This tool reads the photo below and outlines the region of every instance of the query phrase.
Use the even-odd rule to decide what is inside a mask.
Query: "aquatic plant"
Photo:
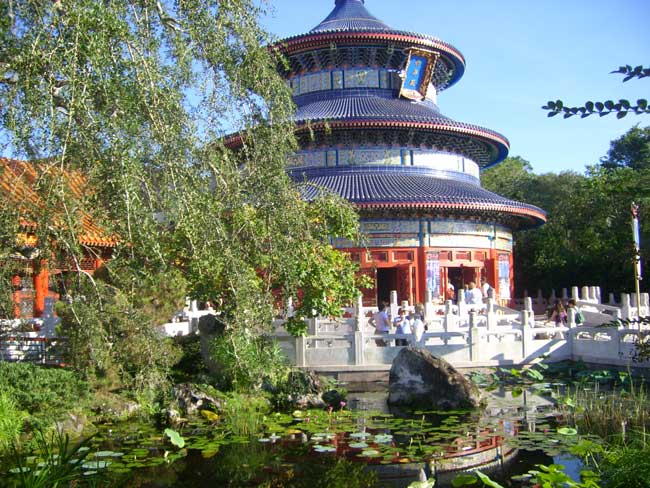
[[[231,435],[235,436],[250,437],[260,432],[267,413],[269,413],[270,407],[269,403],[265,398],[252,395],[247,395],[233,392],[227,395],[226,399],[223,405],[223,428]]]
[[[609,442],[625,444],[631,440],[638,438],[642,445],[646,444],[646,434],[650,428],[650,395],[643,380],[634,380],[629,373],[615,373],[619,383],[610,388],[603,388],[597,381],[588,386],[580,384],[569,389],[565,395],[559,395],[558,407],[565,418],[578,427],[580,431],[587,432],[597,435]]]
[[[40,430],[35,433],[35,441],[37,446],[36,453],[38,457],[30,457],[15,444],[11,447],[10,460],[13,466],[9,469],[8,486],[24,488],[53,488],[69,486],[74,481],[83,477],[83,470],[86,459],[90,451],[88,446],[91,438],[84,439],[74,444],[70,443],[69,435],[55,431],[47,435]],[[95,469],[102,469],[106,465],[95,462]],[[40,458],[40,462],[34,463]]]

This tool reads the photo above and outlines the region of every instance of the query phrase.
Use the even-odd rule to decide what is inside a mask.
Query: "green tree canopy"
[[[627,167],[608,169],[598,166],[589,167],[584,175],[573,172],[535,174],[528,162],[519,157],[507,158],[503,163],[487,170],[482,175],[482,183],[484,187],[508,197],[539,206],[547,211],[547,223],[538,228],[516,233],[514,251],[517,294],[521,295],[526,288],[533,294],[538,288],[547,291],[571,286],[598,285],[606,292],[633,291],[632,240],[630,225],[630,202],[634,200],[641,205],[641,216],[646,215],[650,206],[650,170]],[[650,240],[650,222],[642,217],[642,243]],[[649,255],[645,250],[643,260]]]
[[[606,169],[629,168],[636,170],[646,170],[650,169],[650,127],[639,128],[638,125],[632,128],[619,138],[611,141],[609,150],[606,156],[600,159],[600,163],[602,167]]]
[[[291,119],[293,108],[289,89],[275,69],[281,61],[268,47],[270,39],[257,22],[264,6],[250,0],[155,0],[99,2],[95,0],[16,0],[0,3],[0,125],[7,138],[2,152],[62,171],[42,171],[35,185],[47,211],[35,211],[29,217],[37,223],[41,253],[54,266],[66,256],[81,256],[74,210],[80,207],[92,212],[94,219],[122,239],[104,276],[118,291],[93,303],[102,314],[102,300],[140,310],[150,301],[170,299],[187,291],[193,298],[217,300],[225,322],[231,330],[263,331],[269,327],[278,301],[292,295],[298,315],[333,314],[356,295],[354,266],[329,245],[329,237],[357,238],[356,212],[344,201],[331,195],[307,205],[284,172],[286,155],[296,149]],[[60,175],[77,170],[86,175],[88,191],[80,201],[72,199]],[[92,327],[91,313],[66,313],[78,328]],[[236,131],[242,135],[243,147],[235,152],[224,143],[224,135]],[[159,297],[152,297],[151,284],[167,279],[175,284],[172,295],[161,288]],[[8,236],[15,232],[15,215],[0,220],[8,229],[0,235]],[[16,244],[10,239],[2,239],[3,252]],[[12,290],[5,279],[4,296]],[[16,210],[2,207],[5,214]]]

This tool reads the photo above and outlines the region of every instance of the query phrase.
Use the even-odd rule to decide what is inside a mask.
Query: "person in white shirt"
[[[490,290],[492,289],[491,285],[487,282],[486,278],[481,278],[481,289],[483,297],[484,301],[485,300],[490,297]]]
[[[481,290],[477,288],[475,282],[469,282],[468,289],[465,294],[465,300],[468,305],[473,306],[483,306],[483,296]]]
[[[404,308],[400,308],[398,312],[398,317],[395,319],[394,324],[396,328],[396,334],[411,334],[411,325],[409,320],[406,315],[406,311]],[[407,346],[407,339],[396,339],[395,342],[397,346]]]
[[[389,317],[385,309],[385,303],[380,303],[378,307],[378,312],[374,314],[373,318],[375,330],[376,334],[389,334],[391,326]],[[386,341],[382,339],[376,339],[376,344],[382,347],[387,345]]]

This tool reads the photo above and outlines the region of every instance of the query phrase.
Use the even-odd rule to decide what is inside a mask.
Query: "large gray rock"
[[[457,371],[447,362],[434,356],[425,349],[410,347],[402,349],[392,364],[389,377],[389,404],[426,409],[440,409],[473,408],[479,407],[481,403],[480,392],[476,386]]]

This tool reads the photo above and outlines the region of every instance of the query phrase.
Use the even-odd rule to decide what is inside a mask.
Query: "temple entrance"
[[[376,277],[377,304],[384,302],[389,303],[390,299],[390,291],[398,289],[398,268],[379,268],[378,267]]]
[[[405,300],[413,303],[411,275],[410,266],[396,266],[398,267],[378,268],[376,272],[376,281],[377,303],[384,301],[390,304],[390,292],[394,290],[397,292],[398,303]]]
[[[458,291],[463,289],[466,284],[473,281],[478,287],[479,281],[480,268],[474,267],[460,266],[458,267],[446,267],[447,275],[447,283],[451,283],[454,287],[456,295],[455,299],[458,300]]]

